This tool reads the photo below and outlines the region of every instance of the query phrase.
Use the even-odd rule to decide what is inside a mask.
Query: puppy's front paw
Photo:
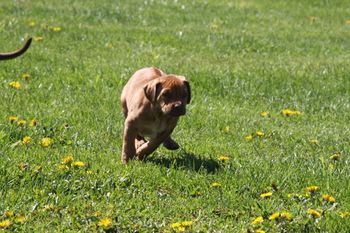
[[[179,144],[169,137],[168,139],[163,142],[163,146],[169,150],[175,150],[179,149],[180,145],[179,147]]]

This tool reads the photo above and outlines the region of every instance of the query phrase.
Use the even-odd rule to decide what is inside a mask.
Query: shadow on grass
[[[177,169],[185,169],[197,172],[202,171],[209,173],[216,173],[220,168],[219,163],[216,161],[212,159],[206,159],[192,153],[188,153],[184,151],[181,156],[173,157],[167,157],[163,156],[157,157],[153,156],[146,158],[147,162],[149,162],[169,168],[171,167]]]

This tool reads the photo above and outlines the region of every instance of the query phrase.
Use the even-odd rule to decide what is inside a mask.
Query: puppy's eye
[[[170,99],[171,97],[171,93],[169,92],[165,92],[163,95],[164,98],[166,99]]]

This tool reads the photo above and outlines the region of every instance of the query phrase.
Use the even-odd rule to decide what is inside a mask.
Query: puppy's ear
[[[187,96],[188,94],[187,99],[187,104],[189,104],[191,100],[191,89],[189,83],[184,76],[177,76],[178,78],[182,80],[185,85],[187,89]]]
[[[161,87],[161,83],[159,82],[152,82],[147,84],[146,84],[143,89],[144,89],[144,93],[146,97],[150,102],[154,104],[156,101],[160,93]]]

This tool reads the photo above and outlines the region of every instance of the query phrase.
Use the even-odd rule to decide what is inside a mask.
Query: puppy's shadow
[[[180,156],[164,157],[166,156],[151,156],[147,158],[147,162],[155,163],[155,164],[169,168],[171,167],[177,169],[185,169],[197,172],[202,171],[209,173],[216,173],[220,168],[219,163],[216,161],[212,159],[201,158],[201,156],[196,155],[192,153],[189,153],[185,151],[183,151]]]

